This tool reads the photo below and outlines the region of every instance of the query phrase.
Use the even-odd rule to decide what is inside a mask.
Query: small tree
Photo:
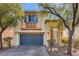
[[[13,3],[9,4],[8,3],[4,4],[0,4],[0,37],[1,45],[1,49],[3,49],[2,40],[2,35],[5,30],[9,27],[15,27],[17,25],[18,21],[23,19],[24,14],[23,9],[21,4],[11,4]]]
[[[72,37],[74,33],[76,27],[79,23],[79,8],[77,7],[79,7],[78,3],[66,4],[53,4],[49,3],[51,4],[45,3],[46,4],[42,3],[44,4],[40,4],[44,9],[48,11],[48,13],[49,13],[56,16],[61,19],[63,23],[68,30],[69,31],[68,44],[68,49],[67,53],[70,55],[71,55],[72,41]]]

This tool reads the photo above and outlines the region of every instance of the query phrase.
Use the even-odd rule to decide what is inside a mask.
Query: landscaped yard
[[[51,56],[69,56],[67,53],[67,47],[61,47],[57,48],[59,50],[55,51],[57,50],[50,52],[47,53]],[[76,50],[72,49],[73,51],[72,52],[72,56],[79,56],[79,49],[74,49]],[[54,49],[54,48],[53,47],[53,49]]]

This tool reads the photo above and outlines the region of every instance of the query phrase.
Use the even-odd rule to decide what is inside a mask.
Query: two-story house
[[[14,46],[25,45],[32,45],[30,46],[35,45],[39,46],[42,45],[46,45],[47,43],[46,39],[44,38],[46,38],[45,35],[45,21],[47,16],[46,15],[46,14],[39,13],[42,11],[32,11],[28,12],[25,12],[25,18],[22,22],[21,21],[15,29],[14,32],[15,32],[14,37]]]
[[[48,14],[46,13],[42,14],[44,13],[40,13],[43,11],[28,11],[26,12],[25,13],[25,19],[19,22],[17,26],[13,28],[9,28],[5,30],[3,34],[3,38],[8,37],[13,37],[12,42],[11,40],[11,45],[14,46],[18,46],[22,45],[23,46],[44,46],[42,45],[47,46],[48,46],[48,40],[53,39],[54,39],[55,46],[56,45],[62,46],[62,39],[66,38],[68,36],[68,32],[63,25],[63,22],[62,21],[57,19],[58,20],[54,19],[48,19]],[[3,40],[3,45],[5,48],[6,44]],[[77,31],[74,33],[77,34]]]

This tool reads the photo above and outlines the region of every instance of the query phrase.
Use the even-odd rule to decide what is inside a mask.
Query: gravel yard
[[[71,56],[67,54],[67,47],[61,47],[57,49],[59,50],[57,51],[49,52],[47,53],[51,56]],[[79,49],[75,49],[76,52],[75,53],[73,49],[72,53],[72,56],[79,56]]]

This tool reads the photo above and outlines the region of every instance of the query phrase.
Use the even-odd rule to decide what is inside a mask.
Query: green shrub
[[[64,45],[68,45],[68,40],[69,39],[65,38],[63,40],[62,38],[62,42]]]
[[[48,41],[47,39],[49,47],[54,45],[55,40],[53,39],[49,39]]]

